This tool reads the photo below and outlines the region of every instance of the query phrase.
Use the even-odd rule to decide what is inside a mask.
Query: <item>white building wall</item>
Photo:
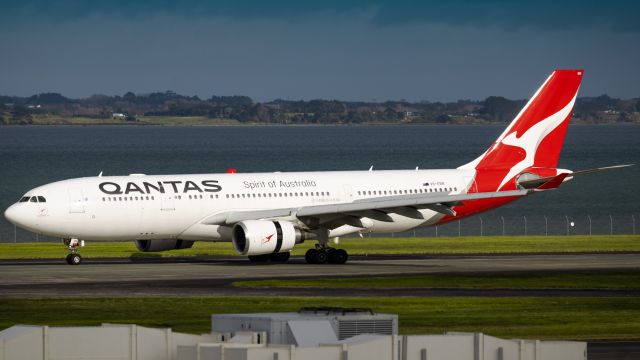
[[[291,360],[302,360],[306,359],[315,360],[342,360],[342,346],[334,345],[324,345],[320,347],[302,348],[294,348],[292,353]],[[376,358],[371,358],[369,360],[373,360]]]
[[[519,359],[519,342],[517,341],[501,339],[482,334],[475,334],[476,340],[481,342],[485,360],[496,360],[505,359],[503,360],[514,359]],[[500,352],[502,352],[502,358],[500,356]]]
[[[60,360],[75,359],[98,360],[171,360],[176,359],[178,345],[195,345],[199,343],[216,340],[217,336],[213,334],[197,335],[174,333],[169,329],[157,329],[141,327],[136,325],[120,325],[106,324],[99,327],[57,327],[35,326],[15,326],[0,332],[0,360],[22,360],[27,359]]]
[[[507,340],[481,334],[462,333],[416,336],[361,335],[340,341],[330,342],[311,347],[258,343],[257,339],[266,337],[264,332],[242,332],[230,337],[226,334],[193,335],[174,333],[169,329],[153,329],[132,325],[104,325],[100,327],[64,327],[16,326],[0,332],[0,360],[21,360],[25,359],[62,360],[75,359],[98,360],[265,360],[330,360],[421,360],[442,360],[446,359],[469,360],[586,360],[586,342],[576,342],[524,340]]]
[[[48,359],[52,360],[77,358],[78,354],[82,354],[82,358],[87,360],[108,358],[115,360],[124,360],[133,359],[136,353],[135,331],[128,327],[56,327],[52,328],[48,328]]]
[[[404,343],[403,348],[406,355],[405,359],[421,359],[422,351],[426,352],[426,357],[428,360],[461,359],[474,359],[474,338],[473,334],[462,334],[458,335],[425,335],[403,336]]]
[[[556,341],[545,341],[540,343],[540,358],[546,360],[587,360],[587,350],[585,342]]]
[[[43,359],[43,354],[44,350],[43,343],[43,327],[37,326],[28,326],[18,325],[7,329],[0,331],[0,360],[27,359]]]

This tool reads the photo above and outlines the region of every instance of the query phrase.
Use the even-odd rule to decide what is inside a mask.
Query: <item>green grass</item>
[[[524,273],[519,273],[492,275],[485,274],[459,275],[442,274],[434,275],[385,276],[375,277],[324,278],[281,280],[283,279],[265,280],[239,281],[233,283],[234,286],[247,287],[286,287],[295,288],[299,287],[320,288],[445,288],[500,289],[640,289],[640,272],[625,272],[607,273],[585,272],[575,272],[571,273],[538,274]]]
[[[640,235],[616,235],[612,236],[539,236],[519,237],[511,236],[415,238],[343,238],[337,247],[343,248],[353,255],[396,254],[485,254],[508,253],[546,253],[553,252],[564,253],[587,252],[619,252],[640,251]],[[218,243],[198,242],[190,249],[141,254],[137,250],[133,242],[87,242],[87,246],[81,249],[82,255],[87,258],[98,257],[163,256],[226,255],[235,255],[231,243]],[[67,255],[66,248],[60,243],[0,243],[0,259],[49,258],[59,258]],[[309,248],[314,246],[315,241],[308,241],[295,247],[293,255],[302,255]]]
[[[86,325],[97,325],[103,322],[132,323],[155,327],[170,326],[176,331],[195,333],[210,332],[210,314],[217,313],[295,311],[303,306],[369,307],[378,312],[398,313],[400,317],[400,332],[405,334],[440,333],[447,331],[460,331],[483,332],[494,336],[551,339],[640,339],[640,298],[634,297],[597,298],[589,297],[543,298],[374,298],[270,297],[187,297],[175,298],[154,297],[150,298],[99,298],[0,300],[0,329],[16,324],[47,324],[53,326]]]

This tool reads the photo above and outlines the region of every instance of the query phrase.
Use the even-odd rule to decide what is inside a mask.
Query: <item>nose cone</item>
[[[16,207],[16,205],[11,206],[5,210],[4,215],[7,220],[12,223],[17,225],[18,217],[18,211]]]

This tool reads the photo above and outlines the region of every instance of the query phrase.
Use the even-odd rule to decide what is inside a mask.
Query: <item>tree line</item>
[[[202,117],[213,119],[232,119],[244,123],[302,124],[410,123],[462,124],[475,123],[501,123],[510,122],[527,100],[512,100],[497,96],[491,96],[481,101],[463,100],[452,102],[409,102],[404,100],[379,102],[361,102],[330,100],[287,100],[279,99],[268,102],[258,102],[246,96],[215,96],[205,99],[195,96],[184,96],[171,91],[137,94],[131,92],[115,96],[97,95],[80,99],[70,99],[58,93],[43,93],[28,97],[0,96],[0,124],[31,124],[35,116],[52,115],[64,117],[78,117],[93,118],[97,120],[111,118],[114,113],[124,114],[129,121],[136,121],[145,116]],[[604,95],[596,97],[578,97],[574,111],[575,122],[594,123],[627,122],[640,122],[640,98],[619,99]]]

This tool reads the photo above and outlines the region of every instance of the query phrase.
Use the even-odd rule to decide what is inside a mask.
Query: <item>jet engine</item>
[[[162,240],[136,240],[135,243],[138,250],[142,252],[155,252],[172,250],[177,249],[183,249],[192,248],[194,241],[190,241],[173,239],[164,239]]]
[[[295,227],[292,223],[285,221],[251,220],[237,222],[233,228],[232,236],[232,240],[235,250],[242,255],[259,255],[283,252],[291,250],[295,244],[300,243],[309,238],[306,233]]]

